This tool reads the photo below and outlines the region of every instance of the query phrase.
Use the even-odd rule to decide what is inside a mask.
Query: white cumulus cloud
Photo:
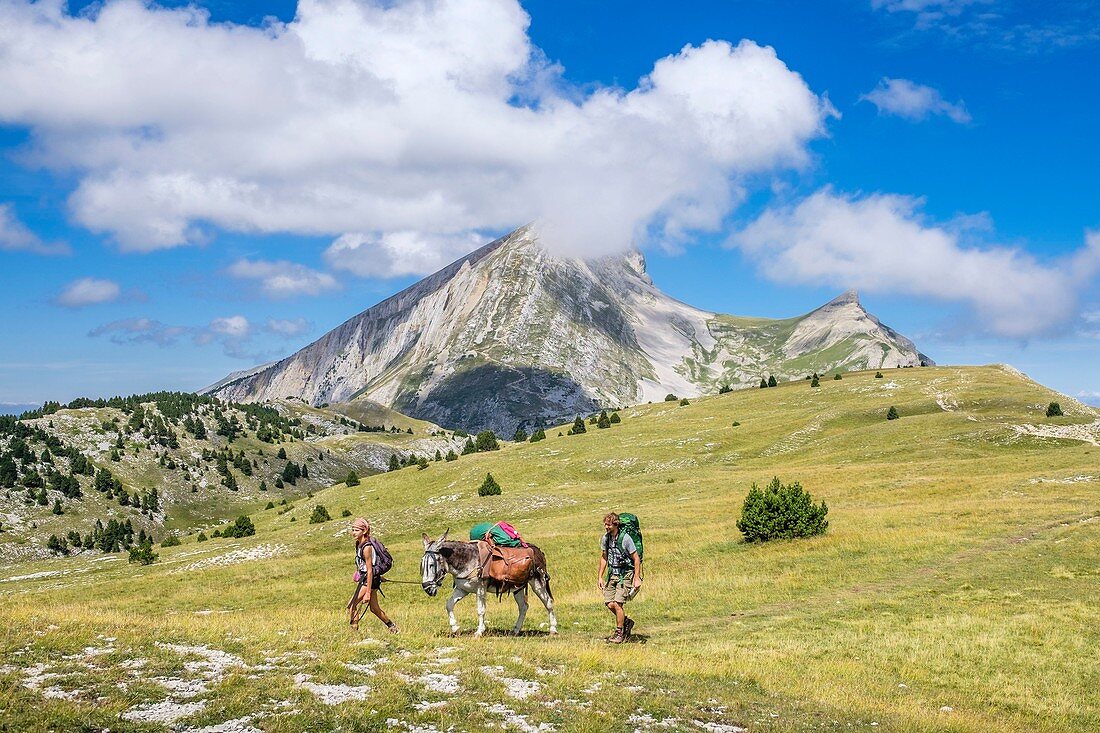
[[[45,242],[19,220],[11,203],[0,203],[0,251],[24,251],[36,254],[48,255],[67,254],[70,250],[68,245],[62,242]]]
[[[377,235],[366,233],[348,233],[335,240],[324,252],[325,261],[334,269],[346,271],[362,277],[376,277],[385,278],[409,275],[426,275],[434,272],[485,243],[485,239],[470,232],[451,236],[439,235],[426,235],[413,231],[399,231]]]
[[[33,130],[32,161],[79,175],[70,203],[74,218],[89,229],[110,233],[124,250],[147,251],[201,241],[207,226],[242,232],[284,232],[361,239],[350,267],[371,272],[422,272],[424,260],[452,258],[451,243],[472,241],[476,231],[499,231],[541,219],[545,244],[564,253],[594,255],[624,249],[647,237],[673,241],[694,230],[715,230],[740,200],[749,175],[805,165],[808,141],[821,135],[833,108],[765,46],[710,40],[659,60],[632,88],[569,85],[526,34],[530,19],[517,0],[301,0],[294,20],[255,28],[212,22],[201,8],[167,9],[130,0],[108,0],[73,17],[61,1],[0,0],[0,121]],[[372,249],[393,262],[364,265],[359,256]],[[386,244],[405,241],[412,251],[390,256]],[[416,251],[426,241],[435,255]]]
[[[297,318],[295,319],[270,319],[266,322],[265,327],[268,332],[287,338],[292,338],[307,333],[313,326],[304,318]]]
[[[921,296],[969,305],[987,331],[1003,337],[1026,338],[1063,329],[1077,318],[1079,295],[1100,273],[1100,232],[1087,233],[1085,246],[1070,257],[1045,264],[1019,248],[1003,246],[968,246],[957,227],[928,221],[920,211],[922,201],[907,196],[876,194],[861,197],[839,194],[827,189],[816,193],[792,207],[770,209],[730,240],[757,261],[764,275],[779,282],[819,284],[870,291]]]
[[[55,300],[58,305],[71,308],[77,308],[97,304],[108,303],[118,300],[121,295],[121,290],[118,284],[110,280],[88,277],[75,280],[65,286]]]
[[[936,89],[904,79],[884,77],[875,88],[859,99],[872,102],[881,114],[895,115],[913,121],[920,121],[934,115],[946,116],[955,122],[962,124],[970,122],[972,118],[961,100],[954,103],[947,102]]]
[[[240,259],[228,268],[227,272],[234,277],[259,282],[262,292],[271,298],[283,298],[298,295],[315,295],[338,288],[339,284],[332,275],[314,270],[303,265],[286,261],[269,261]]]

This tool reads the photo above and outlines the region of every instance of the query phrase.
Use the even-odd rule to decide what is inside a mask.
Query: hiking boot
[[[628,617],[624,621],[623,634],[624,638],[628,638],[632,635],[632,631],[635,625],[634,620]]]
[[[623,628],[617,628],[614,632],[607,640],[608,643],[617,644],[623,643],[624,639],[624,633]]]

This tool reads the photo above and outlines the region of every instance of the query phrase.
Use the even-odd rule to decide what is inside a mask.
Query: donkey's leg
[[[514,631],[515,635],[520,636],[524,622],[526,613],[528,609],[527,592],[526,586],[512,592],[518,607],[518,615]]]
[[[549,616],[549,634],[557,634],[557,621],[554,609],[554,600],[548,588],[540,577],[531,579],[531,587],[533,591],[543,604],[547,611]]]
[[[486,584],[480,583],[476,590],[476,595],[478,619],[478,627],[474,635],[480,637],[486,630],[485,618],[486,610]]]
[[[454,591],[446,604],[446,608],[448,615],[450,626],[453,633],[458,633],[459,627],[454,611],[455,604],[460,600],[467,595],[467,591],[461,587],[456,585]]]

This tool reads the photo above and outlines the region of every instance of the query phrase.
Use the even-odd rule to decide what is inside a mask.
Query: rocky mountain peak
[[[754,385],[765,375],[796,378],[809,371],[915,365],[928,360],[907,340],[864,311],[852,290],[803,317],[776,321],[731,317],[697,309],[661,293],[648,276],[644,256],[636,251],[592,261],[557,258],[539,245],[537,229],[528,225],[480,248],[338,326],[304,349],[274,364],[238,373],[206,389],[224,398],[239,402],[297,397],[313,404],[365,398],[441,425],[472,430],[488,427],[509,436],[519,424],[547,423],[597,409],[661,400],[668,393],[689,396],[718,390],[720,385]]]

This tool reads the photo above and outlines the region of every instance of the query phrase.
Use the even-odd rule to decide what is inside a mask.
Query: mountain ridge
[[[415,417],[470,430],[488,427],[507,435],[519,425],[528,426],[598,409],[663,399],[668,392],[687,397],[717,391],[721,385],[752,386],[768,374],[784,379],[837,369],[888,368],[932,363],[913,343],[864,310],[853,290],[804,315],[788,319],[743,318],[703,310],[669,297],[653,284],[640,251],[592,260],[556,258],[542,248],[530,224],[489,243],[349,319],[304,348],[272,364],[238,372],[201,391],[239,402],[263,401],[294,396],[313,404],[365,397]]]

